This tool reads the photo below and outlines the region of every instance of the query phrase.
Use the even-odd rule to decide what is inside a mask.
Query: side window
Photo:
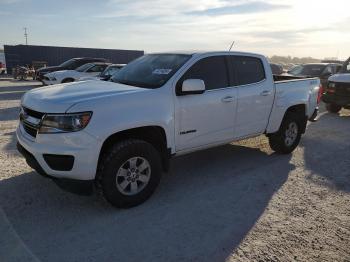
[[[105,66],[101,65],[96,65],[92,67],[86,72],[102,72],[104,70]]]
[[[194,64],[180,79],[177,84],[177,88],[181,88],[182,82],[187,79],[200,79],[204,81],[206,88],[206,90],[210,90],[228,87],[229,85],[228,75],[228,71],[226,65],[226,61],[224,56],[213,56],[211,57],[203,58]]]
[[[261,59],[253,57],[239,56],[230,56],[230,59],[236,72],[237,84],[239,85],[243,85],[255,83],[259,82],[265,79],[265,73],[263,64],[261,60]]]

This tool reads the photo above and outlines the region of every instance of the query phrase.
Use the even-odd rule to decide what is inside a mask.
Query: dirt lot
[[[269,148],[265,136],[177,158],[172,161],[170,173],[164,174],[160,187],[152,198],[141,206],[127,210],[114,209],[96,196],[78,196],[63,191],[50,180],[40,176],[29,167],[15,149],[15,131],[20,97],[25,91],[38,86],[38,82],[16,82],[0,78],[0,261],[296,261],[350,261],[350,111],[344,110],[338,115],[322,113],[319,121],[309,125],[299,148],[290,156],[275,155]]]

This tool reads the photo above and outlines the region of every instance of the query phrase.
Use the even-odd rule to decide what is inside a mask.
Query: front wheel
[[[335,114],[339,112],[342,108],[341,106],[334,104],[326,104],[326,107],[327,111],[331,113],[335,113]]]
[[[278,153],[283,154],[288,154],[292,152],[298,145],[300,141],[302,133],[303,127],[303,122],[297,114],[293,113],[288,113],[285,117],[278,132],[269,136],[269,142],[271,149]]]
[[[98,170],[97,179],[97,183],[102,192],[105,199],[113,205],[120,208],[129,208],[140,204],[147,200],[153,193],[160,182],[161,174],[161,160],[160,155],[156,149],[149,143],[141,140],[131,139],[114,144],[102,157]]]

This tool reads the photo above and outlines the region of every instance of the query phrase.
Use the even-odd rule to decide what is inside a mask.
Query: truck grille
[[[21,108],[20,117],[20,121],[25,131],[31,136],[35,138],[37,134],[37,132],[40,127],[41,121],[43,117],[46,114],[39,112],[35,111],[24,107]]]
[[[26,124],[23,122],[22,122],[24,130],[30,135],[33,137],[36,137],[37,133],[37,128],[31,126]]]

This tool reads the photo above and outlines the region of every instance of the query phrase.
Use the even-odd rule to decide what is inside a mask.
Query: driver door
[[[176,100],[176,143],[176,151],[184,151],[222,142],[232,141],[234,134],[234,128],[237,92],[236,88],[231,84],[231,80],[229,74],[227,59],[225,56],[209,56],[201,59],[193,64],[178,81],[176,85],[177,90],[182,88],[183,81],[187,79],[200,79],[204,81],[205,85],[205,92],[201,94],[197,94],[177,95]]]

